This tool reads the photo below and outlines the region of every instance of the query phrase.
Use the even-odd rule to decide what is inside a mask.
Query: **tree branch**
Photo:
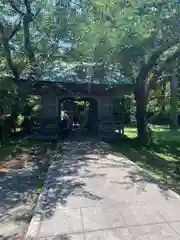
[[[9,39],[5,38],[4,39],[3,37],[2,42],[4,48],[4,52],[6,57],[7,64],[12,72],[14,76],[16,81],[19,80],[19,74],[18,70],[16,66],[13,62],[12,58],[11,51],[9,44]]]
[[[149,87],[150,89],[153,88],[154,85],[163,73],[168,65],[172,62],[176,60],[176,59],[180,57],[180,50],[178,49],[177,51],[165,60],[163,65],[162,68],[160,68],[157,72],[156,70],[149,82]]]
[[[26,16],[23,17],[23,21],[24,37],[24,47],[28,58],[31,63],[34,63],[35,61],[35,57],[32,47],[30,39],[29,25],[29,21],[27,17],[26,19]]]
[[[21,26],[21,18],[19,22],[19,23],[15,25],[14,26],[12,30],[12,31],[8,37],[8,38],[10,41],[19,30]]]
[[[32,14],[31,11],[31,7],[29,1],[30,0],[24,0],[24,4],[26,8],[27,14]]]
[[[155,66],[157,61],[162,53],[171,47],[176,45],[178,42],[174,41],[176,42],[170,42],[162,47],[162,48],[159,49],[153,53],[147,63],[142,66],[138,75],[136,79],[136,81],[137,83],[142,80],[144,81],[146,80],[151,69]]]
[[[33,19],[33,15],[31,11],[31,7],[30,2],[29,0],[23,0],[25,6],[26,12],[23,17],[23,23],[24,39],[24,46],[26,54],[30,62],[33,63],[35,62],[35,57],[31,43],[30,39],[30,35],[29,26],[31,21],[32,23]]]
[[[147,63],[142,66],[138,75],[135,82],[135,98],[139,96],[140,95],[143,100],[147,102],[149,94],[150,88],[149,81],[148,83],[147,78],[149,73],[157,63],[157,61],[162,53],[168,50],[169,48],[178,44],[178,40],[174,41],[169,42],[163,46],[159,49],[154,52],[149,59]]]
[[[0,34],[3,35],[5,34],[3,33],[5,33],[3,24],[0,22]]]
[[[39,8],[34,15],[35,18],[39,13],[40,13],[41,9],[42,8]]]
[[[9,40],[13,37],[16,32],[17,32],[20,25],[20,23],[14,27],[10,35],[11,36],[6,36],[6,30],[2,23],[0,21],[0,35],[2,35],[0,41],[1,39],[1,43],[3,47],[4,52],[6,59],[7,64],[9,67],[9,68],[14,76],[15,81],[16,83],[19,79],[19,72],[17,67],[14,63],[12,59],[11,49],[9,44]]]
[[[13,0],[9,0],[9,2],[12,8],[16,11],[21,15],[24,15],[24,12],[19,9],[16,5]]]

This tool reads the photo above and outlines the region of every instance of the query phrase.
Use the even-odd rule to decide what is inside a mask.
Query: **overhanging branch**
[[[21,19],[20,19],[18,24],[14,25],[14,28],[13,26],[12,31],[8,37],[9,40],[11,40],[20,29],[21,25]]]
[[[160,76],[162,80],[162,77],[166,77],[161,75],[163,74],[164,70],[165,71],[167,66],[178,58],[180,57],[180,50],[178,49],[177,51],[165,60],[163,65],[159,70],[154,72],[154,74],[153,74],[151,79],[149,81],[149,88],[152,89],[155,84],[160,78]],[[171,75],[166,75],[166,76],[170,76]]]
[[[154,52],[149,59],[147,63],[142,66],[138,75],[136,79],[136,82],[138,82],[142,80],[145,81],[147,78],[150,71],[156,64],[161,54],[173,46],[177,45],[178,43],[178,41],[171,41],[173,42],[169,42],[163,46],[159,49]]]
[[[27,14],[32,14],[31,11],[31,7],[29,1],[30,0],[24,0],[24,4],[26,8]]]
[[[21,15],[24,15],[24,12],[19,9],[16,5],[13,0],[9,0],[9,2],[12,8],[16,11]]]
[[[10,36],[6,36],[5,28],[1,22],[0,23],[0,30],[1,40],[1,44],[2,44],[6,59],[7,63],[7,64],[9,67],[9,68],[12,72],[16,81],[19,79],[19,73],[17,67],[14,63],[12,59],[11,50],[9,43],[10,37],[11,36],[13,36],[13,31],[15,35],[15,33],[17,30],[16,28],[12,31]]]
[[[41,9],[40,7],[38,10],[37,8],[36,14],[35,12],[34,17],[38,17],[36,16],[40,13]]]

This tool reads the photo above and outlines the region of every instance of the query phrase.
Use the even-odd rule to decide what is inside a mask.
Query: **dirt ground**
[[[42,143],[38,143],[26,140],[25,142],[19,142],[0,149],[0,192],[1,190],[0,199],[0,240],[23,240],[26,233],[32,216],[36,201],[39,195],[44,179],[46,171],[47,172],[49,163],[51,160],[52,154],[51,154],[54,149],[54,144]]]

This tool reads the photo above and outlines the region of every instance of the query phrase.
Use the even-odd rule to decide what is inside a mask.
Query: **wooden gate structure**
[[[59,128],[60,105],[59,105],[63,98],[81,99],[85,99],[91,102],[97,103],[92,106],[93,110],[93,115],[95,116],[93,124],[94,126],[94,135],[100,135],[106,132],[114,131],[116,129],[121,129],[123,132],[124,118],[124,109],[122,106],[122,101],[125,95],[131,94],[133,89],[132,84],[118,84],[114,85],[102,84],[74,83],[70,83],[50,81],[30,81],[22,80],[21,83],[20,88],[24,95],[35,95],[41,97],[41,103],[39,111],[35,117],[32,117],[32,123],[31,127],[33,133],[46,136],[48,138],[56,138]]]

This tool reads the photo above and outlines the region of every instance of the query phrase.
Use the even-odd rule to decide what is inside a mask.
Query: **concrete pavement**
[[[109,146],[102,142],[87,139],[66,142],[63,146],[62,156],[59,154],[51,165],[45,185],[38,202],[35,214],[31,222],[26,238],[26,240],[34,239],[45,240],[180,240],[180,199],[178,195],[153,181],[146,173],[132,162],[124,157],[113,152]]]

